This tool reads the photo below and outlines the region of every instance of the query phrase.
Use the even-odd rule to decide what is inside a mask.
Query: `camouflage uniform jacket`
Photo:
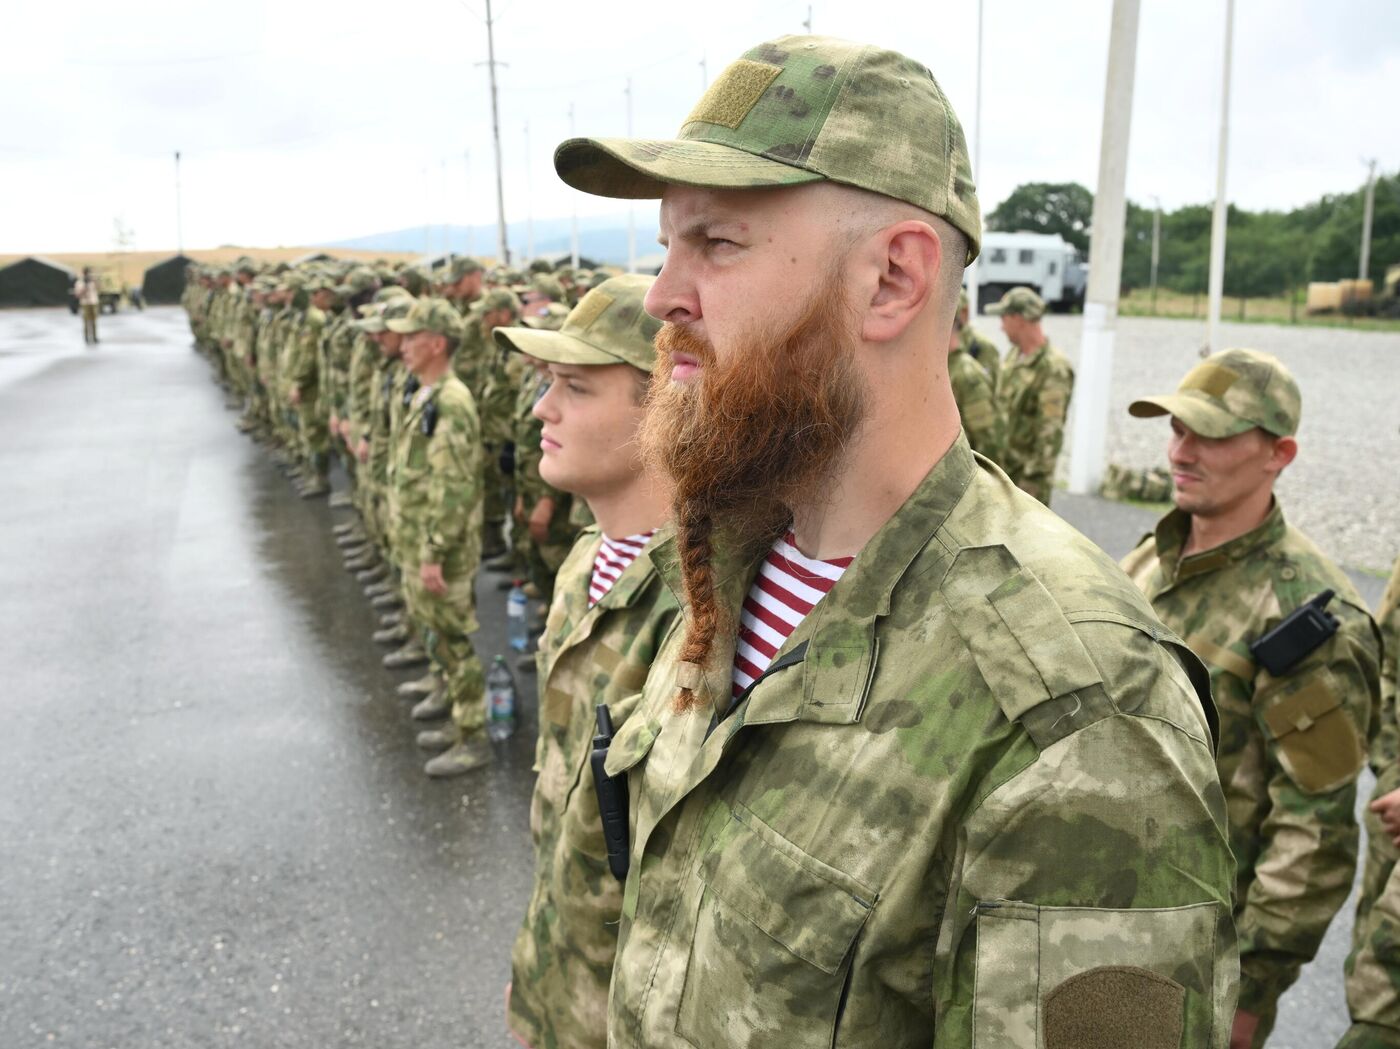
[[[361,332],[355,339],[349,364],[344,416],[351,425],[353,436],[352,444],[370,436],[375,410],[387,407],[381,373],[386,359],[375,341]]]
[[[464,313],[464,331],[461,344],[453,355],[452,366],[455,373],[481,405],[485,394],[485,384],[490,372],[491,364],[490,358],[499,352],[493,340],[485,336],[482,329],[483,311],[475,305]]]
[[[994,342],[978,332],[968,322],[961,331],[959,348],[967,352],[987,373],[995,390],[1001,371],[1001,361],[1000,354]]]
[[[1119,1023],[1145,1029],[1139,1046],[1225,1047],[1233,1014],[1237,967],[1229,902],[1234,873],[1214,759],[1205,669],[1160,624],[1129,580],[1095,546],[976,458],[961,437],[781,647],[767,672],[730,706],[734,635],[721,631],[706,667],[679,664],[680,629],[673,630],[652,669],[640,704],[612,745],[606,769],[629,774],[631,860],[610,1001],[609,1040],[613,1047],[1004,1047],[1038,1049],[1043,1029],[1087,1020],[1123,972],[1135,985],[1115,1011]],[[720,542],[713,560],[719,608],[733,623],[767,545],[735,554]],[[664,579],[679,593],[675,545],[666,542],[651,553]],[[686,716],[672,713],[678,679],[695,689],[702,707]]]
[[[256,367],[256,341],[259,313],[259,309],[254,305],[251,295],[245,291],[240,293],[233,315],[233,329],[234,351],[241,365],[247,366],[247,362],[252,359]]]
[[[1074,372],[1067,359],[1047,342],[1028,356],[1014,349],[1004,364],[997,386],[998,399],[1007,423],[1007,441],[1005,454],[999,463],[1015,484],[1048,505],[1054,482],[1056,465],[1063,442],[1064,432],[1073,386]]]
[[[333,414],[340,418],[345,418],[349,410],[351,360],[356,340],[360,335],[351,325],[352,316],[348,309],[332,316],[322,336],[323,396],[328,414]]]
[[[553,601],[539,653],[540,724],[530,822],[535,851],[535,886],[512,956],[511,1028],[537,1049],[559,1046],[604,1047],[609,987],[623,890],[609,870],[589,757],[598,703],[607,703],[616,731],[627,722],[654,658],[679,611],[675,597],[644,552],[628,566],[611,589],[590,609],[589,588],[602,534],[594,527],[579,537],[557,575]]]
[[[430,386],[423,386],[412,394],[395,437],[389,468],[389,512],[395,520],[406,572],[426,563],[443,565],[444,575],[452,578],[471,577],[477,565],[481,532],[482,464],[479,424],[471,393],[450,372]]]
[[[1189,517],[1174,509],[1122,564],[1162,618],[1207,664],[1221,721],[1218,767],[1229,813],[1231,845],[1238,867],[1235,899],[1241,958],[1240,1008],[1269,1018],[1280,994],[1295,980],[1302,963],[1312,958],[1331,920],[1351,889],[1357,854],[1356,778],[1362,766],[1376,704],[1379,645],[1375,626],[1350,581],[1301,533],[1287,525],[1277,504],[1260,527],[1213,550],[1180,557],[1189,532]],[[1340,631],[1279,679],[1254,663],[1248,647],[1293,610],[1328,587],[1338,594],[1330,609],[1342,621]]]
[[[316,398],[319,388],[320,343],[328,320],[326,313],[315,307],[309,307],[305,310],[300,327],[291,334],[284,373],[290,389],[300,389],[303,395],[302,408],[306,409]]]
[[[957,348],[949,353],[948,368],[953,392],[966,434],[973,450],[998,463],[1003,453],[1006,434],[1006,425],[991,380],[985,370],[963,349]]]
[[[1346,993],[1352,1024],[1337,1049],[1389,1049],[1400,1044],[1400,863],[1400,854],[1376,814],[1367,809],[1365,815],[1367,834],[1367,857],[1355,922],[1351,955],[1346,964]],[[1376,778],[1373,800],[1400,788],[1400,726],[1397,722],[1397,652],[1400,648],[1400,560],[1397,561],[1377,614],[1384,644],[1381,678],[1381,724],[1371,751],[1371,762]]]

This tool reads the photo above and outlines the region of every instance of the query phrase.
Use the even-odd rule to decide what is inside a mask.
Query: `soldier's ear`
[[[888,342],[899,338],[925,309],[933,292],[942,257],[942,247],[938,237],[927,222],[908,220],[884,228],[854,254],[867,257],[877,268],[873,291],[864,310],[862,337],[869,342]]]
[[[1296,439],[1290,436],[1272,438],[1273,446],[1268,464],[1268,468],[1275,473],[1280,472],[1294,461],[1297,455],[1298,447]]]

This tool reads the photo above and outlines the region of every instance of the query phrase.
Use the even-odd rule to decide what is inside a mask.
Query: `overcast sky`
[[[431,222],[486,223],[495,218],[483,0],[243,0],[223,5],[194,0],[8,5],[0,55],[0,252],[108,250],[117,216],[134,231],[136,249],[176,246],[173,152],[182,151],[184,246],[312,244]],[[619,204],[578,195],[558,182],[551,164],[552,148],[568,134],[571,103],[580,135],[626,133],[626,81],[632,79],[636,136],[670,137],[702,91],[702,57],[711,76],[755,42],[802,29],[807,3],[722,0],[688,3],[499,0],[495,6],[506,199],[510,219],[616,212]],[[1400,90],[1400,4],[1392,0],[1238,0],[1228,197],[1245,208],[1287,208],[1364,182],[1363,157],[1378,157],[1383,171],[1400,168],[1400,139],[1392,116]],[[982,163],[976,174],[985,211],[1024,181],[1096,181],[1111,1],[986,0]],[[1142,0],[1128,185],[1131,198],[1171,206],[1213,198],[1224,0]],[[971,134],[976,98],[976,3],[921,0],[819,0],[811,6],[815,32],[892,46],[929,64]]]

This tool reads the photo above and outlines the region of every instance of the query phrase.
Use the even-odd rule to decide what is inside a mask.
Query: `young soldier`
[[[653,277],[618,276],[591,293],[571,312],[561,331],[497,328],[495,340],[548,363],[552,384],[533,409],[543,425],[539,471],[548,483],[587,502],[599,523],[581,535],[557,575],[554,599],[538,654],[540,729],[531,820],[536,859],[534,890],[513,953],[509,1021],[511,1029],[531,1046],[605,1046],[607,996],[623,890],[609,870],[589,758],[597,704],[607,704],[615,729],[627,722],[651,663],[678,612],[677,601],[648,556],[667,511],[669,490],[643,463],[637,441],[646,386],[655,358],[653,339],[661,324],[644,313],[643,299]]]
[[[1400,651],[1400,560],[1397,560],[1377,614],[1384,645],[1381,686],[1381,724],[1371,751],[1371,765],[1377,781],[1366,816],[1367,857],[1354,928],[1352,950],[1346,965],[1346,989],[1351,1025],[1337,1049],[1400,1049],[1400,872],[1397,860],[1400,856],[1400,723],[1397,719],[1397,655]]]
[[[1052,346],[1039,323],[1046,309],[1042,299],[1029,288],[1020,287],[1009,290],[998,303],[988,307],[987,313],[1001,316],[1002,328],[1013,346],[997,381],[998,398],[1007,424],[1007,444],[1000,464],[1014,484],[1049,506],[1073,387],[1074,372],[1067,359]]]
[[[652,555],[666,582],[685,591],[685,614],[653,663],[640,703],[612,743],[605,769],[626,779],[631,804],[630,858],[608,1009],[611,1047],[900,1047],[1224,1046],[1237,966],[1229,906],[1233,870],[1213,752],[1204,668],[1158,622],[1141,593],[1094,545],[974,457],[961,430],[946,371],[947,347],[966,257],[976,257],[981,225],[963,132],[926,67],[891,51],[810,35],[765,42],[723,71],[683,124],[680,141],[569,140],[555,152],[556,170],[574,188],[606,195],[661,198],[660,234],[668,256],[645,305],[663,324],[642,443],[673,481],[675,536]]]
[[[424,629],[424,646],[440,676],[451,713],[451,726],[419,735],[420,746],[446,751],[429,761],[424,769],[430,777],[454,777],[490,763],[494,759],[484,728],[484,672],[468,636],[477,629],[473,584],[478,561],[481,524],[481,435],[472,395],[451,372],[451,357],[462,337],[462,317],[446,299],[426,299],[416,302],[405,318],[385,320],[387,329],[403,335],[402,352],[406,366],[418,380],[394,446],[390,467],[390,513],[397,527],[407,611]]]
[[[1293,377],[1275,357],[1252,350],[1229,349],[1194,366],[1173,395],[1136,400],[1128,409],[1134,417],[1172,416],[1168,451],[1176,507],[1122,564],[1162,618],[1207,664],[1221,723],[1218,767],[1229,815],[1230,841],[1237,866],[1235,921],[1240,941],[1241,985],[1231,1047],[1262,1046],[1274,1024],[1278,999],[1311,958],[1352,884],[1357,853],[1356,786],[1377,701],[1379,641],[1366,607],[1345,574],[1285,519],[1273,492],[1278,475],[1296,456],[1301,397]],[[1329,609],[1341,626],[1326,640],[1285,632],[1278,656],[1258,657],[1250,648],[1325,590],[1337,594]]]

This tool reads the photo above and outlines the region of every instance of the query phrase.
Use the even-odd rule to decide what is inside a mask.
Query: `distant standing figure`
[[[90,267],[85,267],[80,278],[75,282],[73,293],[79,303],[83,320],[85,344],[92,345],[98,343],[97,326],[97,318],[100,302],[99,284]]]

